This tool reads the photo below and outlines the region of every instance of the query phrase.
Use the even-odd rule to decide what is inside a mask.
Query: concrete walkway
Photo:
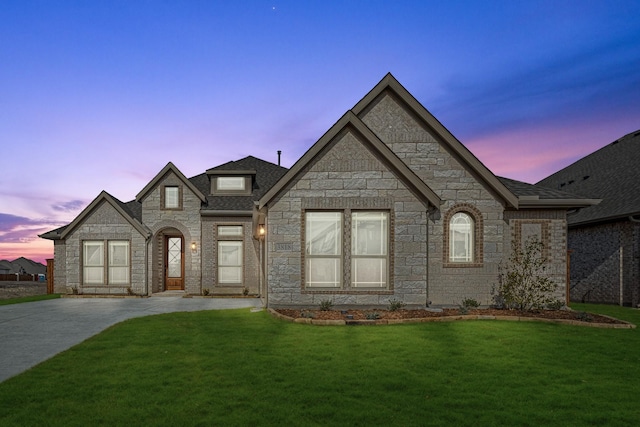
[[[14,376],[102,331],[110,326],[131,318],[164,313],[261,307],[261,301],[256,298],[192,298],[173,297],[129,298],[65,298],[27,303],[0,306],[0,382]]]

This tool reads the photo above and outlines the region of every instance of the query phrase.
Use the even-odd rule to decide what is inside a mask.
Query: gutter
[[[520,196],[518,200],[518,208],[583,208],[596,205],[600,203],[603,199],[540,199],[539,196]]]

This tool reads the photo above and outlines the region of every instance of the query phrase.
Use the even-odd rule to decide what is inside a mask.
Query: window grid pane
[[[245,177],[217,177],[217,189],[220,190],[239,190],[237,191],[245,190]]]
[[[385,287],[387,284],[387,262],[386,258],[353,258],[352,263],[353,287]]]
[[[218,236],[221,237],[235,237],[242,236],[243,234],[243,226],[241,225],[237,225],[232,226],[218,226],[217,228]]]
[[[340,287],[342,280],[342,212],[307,212],[305,216],[305,249],[306,253],[305,270],[305,285],[311,287]]]
[[[459,212],[452,216],[450,223],[450,247],[449,251],[450,261],[455,262],[469,262],[473,261],[473,237],[474,227],[472,218],[466,213]]]
[[[339,287],[341,282],[340,277],[341,275],[340,260],[335,258],[317,258],[313,257],[306,260],[306,272],[307,276],[306,285],[310,287]]]
[[[243,241],[218,241],[218,283],[242,283],[243,279],[242,275],[243,265]]]
[[[108,241],[109,249],[109,284],[125,284],[129,283],[129,241]]]
[[[165,208],[179,208],[179,187],[165,187]]]
[[[101,241],[85,241],[83,244],[83,284],[104,284],[104,243]]]

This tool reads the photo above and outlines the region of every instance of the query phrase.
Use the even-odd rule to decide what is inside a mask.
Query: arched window
[[[457,212],[451,217],[449,225],[449,262],[455,263],[462,262],[474,262],[474,222],[472,217],[468,214],[464,212]]]

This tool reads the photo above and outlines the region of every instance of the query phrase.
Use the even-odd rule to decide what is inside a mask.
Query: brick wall
[[[637,306],[640,302],[639,290],[640,238],[640,224],[624,221],[611,223],[571,228],[569,232],[568,246],[571,251],[571,301],[579,301],[618,304]]]

